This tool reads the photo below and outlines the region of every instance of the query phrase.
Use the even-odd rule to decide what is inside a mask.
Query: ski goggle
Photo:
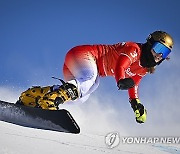
[[[163,44],[159,42],[155,42],[152,48],[156,53],[161,54],[162,54],[162,58],[164,59],[168,57],[168,56],[171,51],[170,49]]]

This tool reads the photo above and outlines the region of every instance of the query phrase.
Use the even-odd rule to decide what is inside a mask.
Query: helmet
[[[161,43],[171,50],[172,50],[173,44],[174,44],[173,39],[169,34],[163,31],[156,31],[152,33],[148,36],[147,41],[149,43],[152,45],[156,42],[160,42]]]

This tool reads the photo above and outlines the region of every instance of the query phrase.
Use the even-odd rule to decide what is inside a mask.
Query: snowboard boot
[[[50,86],[44,87],[36,86],[32,86],[34,87],[30,88],[27,90],[21,93],[21,94],[18,101],[17,100],[16,104],[28,106],[33,107],[39,107],[38,101],[41,97],[42,99],[46,93],[48,93],[49,90],[50,92]]]
[[[55,90],[53,86],[51,87],[51,91],[45,94],[43,98],[42,96],[38,101],[39,106],[43,109],[51,109],[52,101],[56,107],[57,110],[59,105],[59,104],[63,104],[65,102],[72,100],[76,100],[79,96],[79,94],[77,88],[74,84],[68,83],[69,82],[65,83],[63,80],[62,82],[63,84],[57,88],[57,86],[56,86]]]

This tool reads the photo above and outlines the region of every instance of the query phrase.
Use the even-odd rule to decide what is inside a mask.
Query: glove
[[[147,111],[146,110],[142,104],[141,103],[139,99],[134,99],[130,100],[131,107],[132,107],[135,114],[137,124],[138,123],[144,123],[146,120]]]
[[[134,80],[131,78],[127,78],[123,79],[120,79],[117,83],[117,87],[118,85],[119,90],[129,90],[127,89],[131,88],[135,86]]]

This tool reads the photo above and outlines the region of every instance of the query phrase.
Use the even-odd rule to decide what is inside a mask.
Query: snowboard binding
[[[63,104],[64,102],[77,99],[79,96],[79,94],[76,86],[70,83],[66,82],[65,82],[61,79],[60,79],[53,77],[51,78],[57,79],[61,81],[62,85],[46,86],[47,87],[34,86],[23,92],[21,94],[18,101],[17,100],[17,104],[33,107],[50,110],[58,110],[59,108],[59,104]]]

